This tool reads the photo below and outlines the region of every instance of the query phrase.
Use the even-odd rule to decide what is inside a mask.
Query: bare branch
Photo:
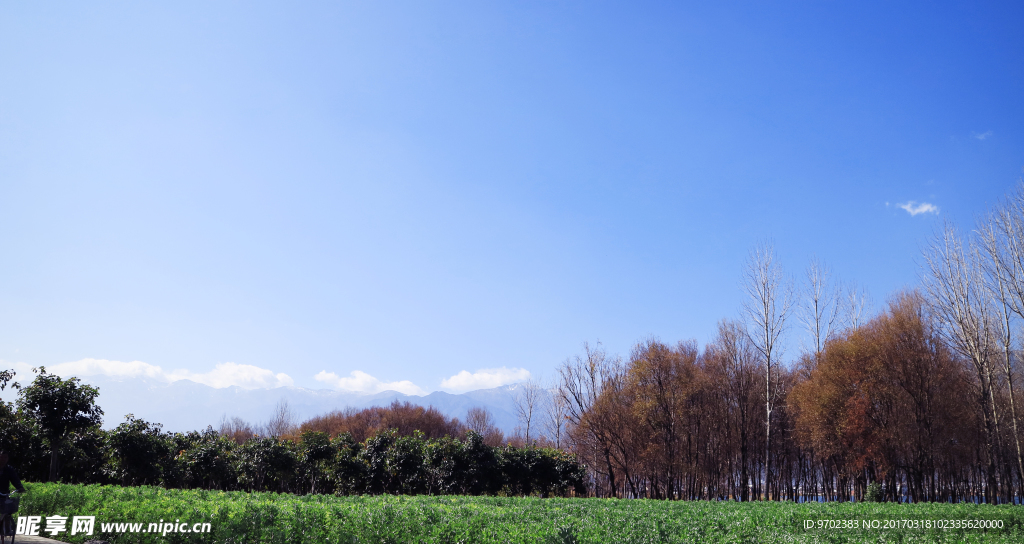
[[[830,268],[815,256],[809,264],[807,271],[807,281],[801,309],[800,319],[808,331],[813,341],[813,352],[817,359],[821,356],[825,343],[833,337],[838,327],[841,305],[840,288],[833,280]]]

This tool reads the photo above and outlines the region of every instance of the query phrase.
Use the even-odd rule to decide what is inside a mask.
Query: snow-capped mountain
[[[209,425],[217,428],[224,417],[238,417],[255,424],[266,422],[282,400],[287,401],[290,410],[299,422],[314,416],[351,407],[359,409],[374,406],[386,406],[396,400],[426,407],[431,406],[448,416],[464,420],[468,409],[481,406],[490,411],[496,426],[508,434],[516,427],[514,396],[517,385],[478,390],[460,394],[434,392],[423,396],[409,395],[394,391],[366,394],[324,389],[309,389],[298,387],[281,387],[269,389],[245,389],[238,387],[216,388],[186,380],[170,382],[137,378],[121,379],[93,376],[82,380],[86,383],[99,387],[100,394],[96,403],[105,411],[103,428],[114,428],[130,413],[147,421],[163,424],[164,430],[173,432],[205,429]]]

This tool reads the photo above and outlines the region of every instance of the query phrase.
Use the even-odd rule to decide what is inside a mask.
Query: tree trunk
[[[1018,431],[1017,416],[1014,398],[1014,389],[1012,377],[1012,373],[1007,364],[1007,378],[1009,393],[1011,416],[1013,426],[1013,430],[1016,449],[1018,476],[1020,480],[1024,481],[1024,460],[1022,460],[1022,454]],[[1024,492],[1024,486],[1020,489]]]
[[[770,477],[771,479],[770,466],[771,438],[771,414],[772,410],[770,400],[766,404],[766,430],[765,453],[765,483],[763,500],[771,500],[770,491]]]
[[[609,481],[611,489],[611,497],[616,498],[618,497],[617,493],[616,482],[613,465],[611,460],[611,456],[609,448],[604,448],[603,453],[604,451],[605,460],[609,476]]]
[[[740,496],[742,502],[748,502],[750,498],[749,494],[750,490],[749,486],[748,465],[748,452],[746,436],[746,432],[744,431],[741,436],[741,481]]]
[[[59,457],[58,449],[55,445],[52,447],[50,463],[49,476],[48,481],[53,482],[57,482],[57,473]]]

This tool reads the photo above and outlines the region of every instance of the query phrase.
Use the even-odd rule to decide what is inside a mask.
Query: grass
[[[345,497],[166,489],[151,487],[128,488],[94,485],[30,484],[18,515],[96,515],[96,532],[91,536],[62,533],[52,538],[80,544],[95,537],[117,544],[140,543],[431,543],[611,543],[754,542],[1024,542],[1024,509],[1018,506],[931,503],[927,504],[851,503],[802,504],[786,503],[682,502],[600,499],[557,499],[445,496],[377,496]],[[133,522],[147,525],[161,520],[211,524],[211,533],[102,532],[101,524]],[[965,520],[1002,520],[1003,530],[883,528],[886,520]],[[808,519],[813,526],[818,520],[856,520],[858,528],[804,529]],[[862,529],[863,522],[878,522],[878,529]]]

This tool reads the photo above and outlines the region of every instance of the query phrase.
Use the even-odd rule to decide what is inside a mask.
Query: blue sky
[[[375,389],[402,382],[406,391],[435,391],[450,377],[504,368],[502,373],[446,383],[465,388],[532,376],[551,379],[558,364],[590,340],[623,355],[641,338],[708,341],[720,319],[740,317],[742,267],[752,246],[772,238],[787,271],[799,279],[813,254],[826,261],[841,278],[865,287],[878,305],[896,290],[917,284],[920,247],[943,218],[966,226],[1019,181],[1024,160],[1024,10],[1019,3],[628,2],[92,3],[3,3],[0,12],[0,361],[23,370],[32,366],[194,378],[207,383]],[[898,206],[911,202],[938,210],[912,215]],[[789,356],[798,353],[800,331],[794,328]]]

